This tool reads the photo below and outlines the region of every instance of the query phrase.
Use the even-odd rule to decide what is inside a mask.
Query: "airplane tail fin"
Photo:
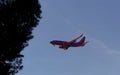
[[[82,47],[86,45],[89,41],[86,41],[82,46]]]

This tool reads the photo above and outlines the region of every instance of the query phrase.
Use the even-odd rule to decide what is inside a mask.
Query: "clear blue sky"
[[[43,18],[41,19],[38,27],[34,29],[33,33],[34,37],[33,39],[29,41],[29,46],[25,48],[23,52],[22,53],[26,56],[23,58],[23,62],[24,68],[16,75],[120,75],[120,43],[120,0],[40,0],[42,7],[42,16]],[[86,36],[86,40],[90,41],[87,45],[81,48],[82,47],[74,48],[69,48],[69,50],[65,51],[56,47],[52,46],[49,42],[52,40],[64,40],[69,41],[74,38],[80,35],[82,33]]]

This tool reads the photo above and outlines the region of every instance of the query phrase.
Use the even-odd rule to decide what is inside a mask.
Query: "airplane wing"
[[[75,47],[84,46],[85,40],[85,35],[80,41],[72,44],[71,47]]]
[[[52,45],[56,45],[63,46],[68,44],[68,42],[64,41],[62,41],[54,40],[50,42]]]
[[[69,42],[70,43],[74,43],[75,41],[83,36],[83,34],[81,34],[81,35],[74,39]]]

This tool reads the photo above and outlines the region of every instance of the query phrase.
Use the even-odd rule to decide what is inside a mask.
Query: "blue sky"
[[[39,26],[34,29],[33,33],[34,37],[33,39],[29,41],[29,46],[25,48],[23,52],[22,53],[26,56],[23,58],[23,62],[24,68],[16,75],[120,75],[120,45],[119,47],[120,39],[120,33],[119,35],[120,29],[120,8],[119,10],[120,5],[120,1],[118,0],[40,0],[42,7],[42,17],[43,17],[40,21]],[[90,41],[87,45],[81,48],[82,47],[74,48],[70,48],[66,51],[63,50],[53,46],[49,43],[52,40],[63,40],[69,41],[74,38],[80,35],[82,33],[86,36],[86,40]]]

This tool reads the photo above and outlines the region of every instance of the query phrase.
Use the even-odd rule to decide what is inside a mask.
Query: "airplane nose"
[[[54,44],[54,41],[49,42],[52,44]]]
[[[54,41],[50,41],[51,45],[53,42]]]

